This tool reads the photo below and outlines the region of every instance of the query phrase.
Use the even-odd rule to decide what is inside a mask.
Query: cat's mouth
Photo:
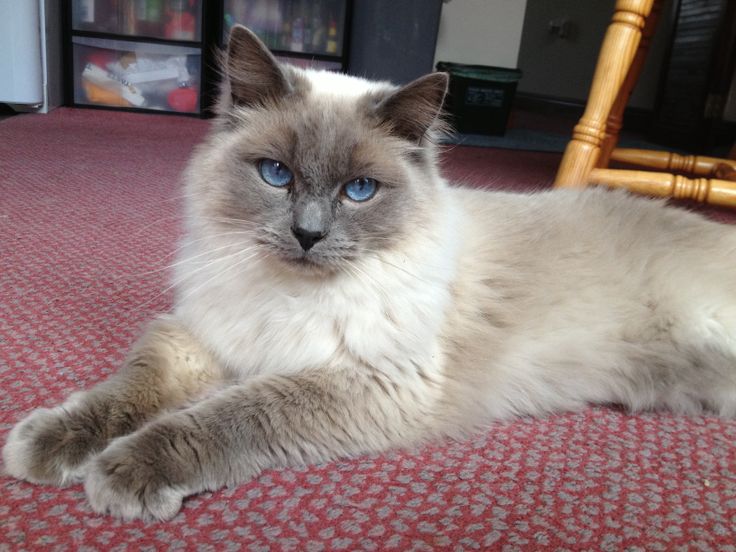
[[[266,240],[260,240],[260,246],[268,252],[269,256],[281,265],[298,272],[319,275],[338,272],[344,268],[344,263],[348,263],[355,258],[353,252],[343,247],[340,251],[332,250],[328,252],[321,251],[319,247],[315,247],[306,251],[300,248],[292,247],[288,244]]]
[[[277,250],[275,256],[281,263],[286,265],[290,268],[303,273],[319,274],[323,274],[337,270],[334,259],[331,261],[312,251],[306,252],[301,252]]]

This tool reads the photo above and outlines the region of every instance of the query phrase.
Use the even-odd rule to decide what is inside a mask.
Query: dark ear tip
[[[246,27],[240,24],[235,24],[230,30],[228,38],[228,44],[230,48],[241,44],[252,44],[254,43],[260,45],[261,41],[253,31]]]
[[[421,77],[414,82],[417,84],[422,83],[421,85],[425,87],[430,87],[437,90],[439,92],[446,93],[449,85],[449,74],[445,72],[432,72],[434,73],[429,73]]]
[[[432,74],[437,81],[437,84],[441,86],[446,89],[449,84],[450,75],[446,72],[436,72]]]
[[[231,27],[229,32],[228,39],[230,41],[246,35],[249,33],[248,29],[244,26],[240,24],[236,24]]]

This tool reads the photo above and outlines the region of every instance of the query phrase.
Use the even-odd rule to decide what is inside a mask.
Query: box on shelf
[[[454,127],[458,132],[489,135],[504,135],[517,85],[522,75],[521,70],[488,66],[463,64],[446,62],[437,62],[437,70],[449,72],[450,78],[449,91],[445,106]]]
[[[76,104],[100,105],[118,107],[139,108],[190,113],[199,113],[201,50],[190,47],[74,36],[72,40],[73,48],[74,100]]]

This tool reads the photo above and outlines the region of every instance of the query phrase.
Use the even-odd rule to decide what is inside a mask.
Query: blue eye
[[[372,198],[375,194],[377,190],[377,183],[373,178],[361,177],[348,182],[344,186],[344,191],[348,198],[357,202],[363,202]]]
[[[276,187],[282,187],[288,185],[293,179],[293,174],[288,167],[284,164],[282,162],[270,159],[262,159],[258,165],[260,174],[264,181],[270,185]]]

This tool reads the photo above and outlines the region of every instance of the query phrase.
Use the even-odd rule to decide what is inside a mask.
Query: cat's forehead
[[[294,95],[286,98],[273,110],[246,111],[248,120],[240,128],[245,134],[244,146],[251,148],[261,144],[274,149],[260,152],[290,158],[306,165],[317,163],[326,159],[344,162],[356,155],[363,157],[360,153],[367,147],[374,151],[379,134],[375,118],[370,115],[370,103],[393,92],[397,88],[389,83],[373,82],[357,77],[325,71],[305,70],[289,67],[289,79],[295,91]]]
[[[308,69],[300,71],[300,76],[308,83],[309,93],[314,98],[334,98],[357,99],[367,95],[387,93],[396,90],[397,87],[387,82],[371,81],[358,77],[329,71]]]

